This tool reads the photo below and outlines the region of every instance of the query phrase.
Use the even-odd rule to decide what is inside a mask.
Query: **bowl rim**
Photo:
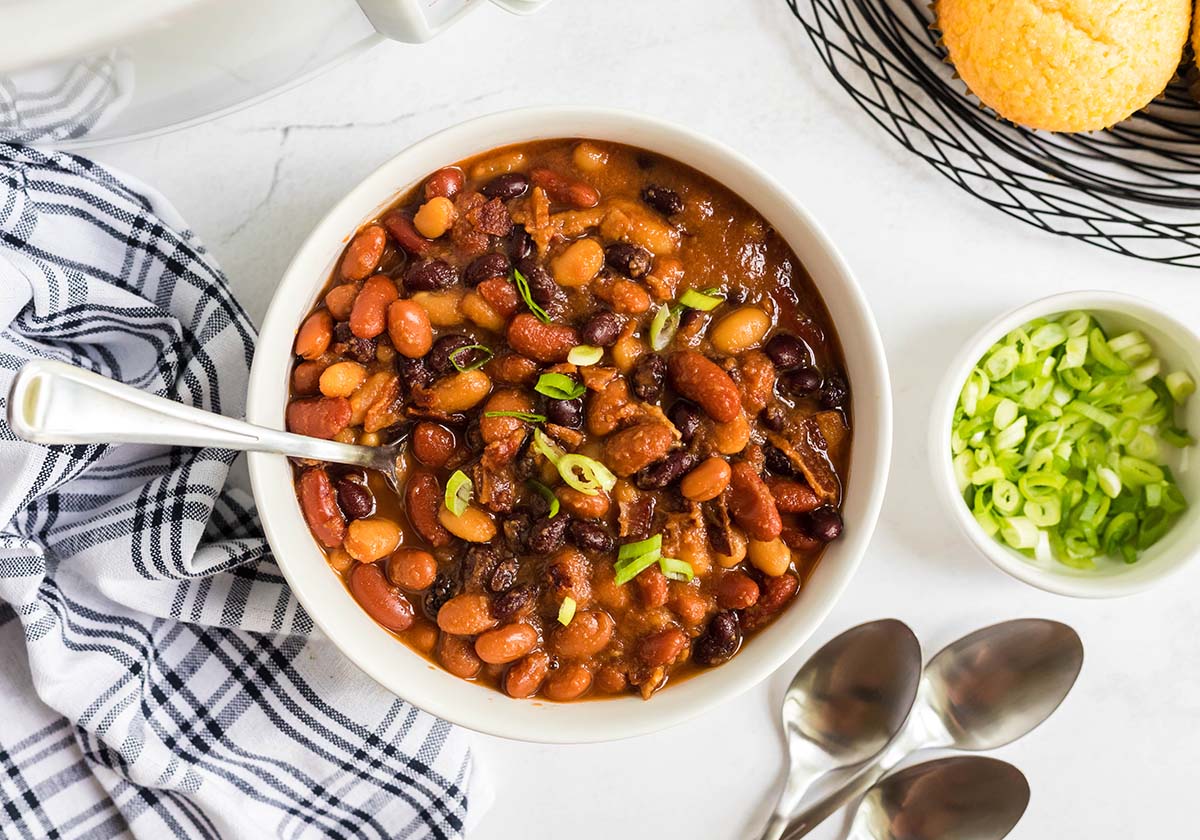
[[[302,316],[311,305],[351,232],[440,165],[508,145],[545,138],[590,138],[643,147],[688,164],[734,190],[786,237],[820,292],[846,351],[848,333],[855,334],[854,359],[846,352],[855,427],[851,453],[852,471],[844,506],[855,508],[854,523],[835,547],[836,562],[827,555],[801,591],[814,591],[803,603],[798,599],[744,651],[722,667],[672,687],[649,704],[635,697],[565,704],[513,699],[497,691],[468,684],[420,658],[372,622],[339,584],[340,596],[330,594],[327,565],[305,526],[293,492],[278,493],[282,476],[291,491],[290,467],[285,457],[251,452],[247,464],[265,532],[284,576],[318,628],[362,671],[399,697],[439,717],[485,734],[540,743],[579,743],[615,740],[660,730],[688,720],[752,688],[784,664],[823,622],[859,567],[877,523],[890,468],[892,437],[891,385],[881,336],[861,287],[831,240],[796,198],[745,156],[705,136],[657,118],[617,109],[549,106],[501,111],[453,125],[407,147],[363,179],[328,211],[301,243],[277,287],[262,326],[250,377],[247,419],[281,429],[291,343]],[[414,659],[432,674],[409,666],[384,667],[360,636],[386,635],[388,643]],[[326,578],[316,581],[308,559],[319,556]],[[716,174],[696,161],[704,160],[729,174]],[[296,537],[297,524],[307,548]]]
[[[1151,325],[1165,325],[1185,344],[1190,344],[1193,358],[1200,358],[1200,337],[1190,328],[1152,302],[1130,294],[1101,290],[1082,289],[1051,294],[999,314],[973,335],[954,356],[935,392],[928,432],[928,448],[934,483],[943,506],[969,540],[994,566],[1014,578],[1050,593],[1084,599],[1101,599],[1129,596],[1148,590],[1187,565],[1194,554],[1182,549],[1157,557],[1142,565],[1139,574],[1094,575],[1073,575],[1068,571],[1049,570],[1029,562],[1025,557],[987,535],[971,515],[958,490],[948,441],[955,408],[966,377],[993,344],[1012,330],[1036,318],[1069,311],[1109,312]]]

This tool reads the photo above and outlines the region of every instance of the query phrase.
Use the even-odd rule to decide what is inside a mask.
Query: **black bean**
[[[828,409],[839,408],[845,405],[849,398],[848,386],[842,375],[834,374],[827,379],[821,391],[820,402],[822,407]]]
[[[476,419],[468,424],[465,429],[463,437],[468,450],[474,453],[481,453],[485,447],[485,443],[478,420]]]
[[[373,338],[366,338],[352,337],[347,343],[347,351],[350,356],[357,361],[364,364],[370,363],[376,360],[377,341]]]
[[[535,245],[523,224],[514,224],[512,229],[507,239],[507,249],[510,260],[516,263],[533,253]]]
[[[681,441],[685,444],[690,443],[700,427],[702,420],[702,413],[697,405],[687,400],[680,399],[673,404],[668,413],[668,418],[681,435]]]
[[[402,420],[381,429],[377,432],[383,444],[395,443],[403,438],[407,438],[411,431],[413,425],[411,421],[407,420]]]
[[[682,313],[679,325],[679,330],[685,335],[697,334],[701,331],[703,326],[702,322],[707,320],[709,316],[706,312],[700,310],[688,309]]]
[[[698,664],[711,667],[727,661],[737,652],[741,642],[742,634],[737,614],[732,611],[722,611],[714,615],[705,631],[696,640],[693,647],[692,657]]]
[[[458,273],[449,263],[439,259],[427,259],[416,263],[409,268],[404,277],[404,285],[406,290],[410,292],[439,290],[448,288],[458,281]]]
[[[611,551],[614,545],[614,539],[605,527],[595,522],[576,520],[571,523],[569,531],[571,540],[578,548],[588,551],[605,552]]]
[[[644,490],[659,490],[670,486],[679,480],[700,462],[698,456],[686,450],[679,450],[668,455],[664,458],[644,468],[635,475],[635,481],[638,487]]]
[[[344,344],[348,344],[350,340],[354,338],[353,332],[352,332],[348,321],[336,322],[333,331],[333,339],[334,343]]]
[[[359,483],[346,479],[340,479],[337,483],[336,487],[338,502],[344,513],[351,519],[362,519],[370,516],[375,511],[375,499],[370,489]]]
[[[562,547],[566,540],[566,533],[571,521],[569,516],[561,512],[553,518],[545,517],[533,522],[527,542],[529,552],[536,554],[548,554]]]
[[[527,257],[519,262],[518,269],[525,278],[528,284],[531,298],[537,303],[543,306],[549,305],[562,295],[561,289],[547,270],[536,262],[533,257]]]
[[[650,184],[641,191],[641,198],[647,204],[664,215],[669,216],[682,212],[684,208],[684,202],[677,192],[660,185]]]
[[[489,198],[498,198],[504,201],[520,197],[528,191],[530,183],[528,176],[522,173],[514,172],[498,175],[481,188],[480,193]]]
[[[508,277],[511,272],[511,262],[506,255],[499,253],[488,253],[476,258],[468,265],[463,274],[464,283],[470,287],[478,286],[481,282],[496,277]]]
[[[786,413],[780,405],[773,404],[766,407],[760,414],[761,421],[765,427],[773,431],[782,431],[786,425]]]
[[[583,401],[581,397],[567,400],[561,400],[551,399],[547,401],[545,411],[548,422],[573,429],[581,429],[583,422]]]
[[[796,397],[809,397],[821,390],[822,380],[821,374],[813,367],[805,366],[785,374],[779,381],[779,385],[784,392]]]
[[[830,506],[822,506],[802,517],[799,524],[802,530],[808,535],[823,542],[830,542],[839,538],[843,530],[843,520],[838,510]]]
[[[418,386],[428,386],[434,379],[434,374],[424,358],[415,359],[404,357],[399,357],[396,362],[397,373],[402,382],[409,391]]]
[[[764,457],[766,468],[773,473],[780,476],[787,477],[794,476],[796,473],[795,467],[785,454],[778,448],[770,444],[765,444],[763,448]]]
[[[663,357],[654,353],[646,353],[639,357],[632,373],[633,391],[638,398],[646,402],[657,402],[664,394],[667,369],[667,363]]]
[[[745,302],[747,298],[747,294],[745,290],[737,285],[725,291],[725,303],[731,305],[739,305]]]
[[[431,370],[438,375],[445,374],[455,370],[450,357],[455,351],[475,343],[470,337],[462,334],[447,334],[438,338],[425,358]],[[468,364],[470,360],[463,357],[469,354],[462,353],[455,357],[461,364]]]
[[[616,314],[610,311],[602,311],[591,317],[581,330],[580,337],[584,344],[602,347],[611,347],[619,337],[622,326],[622,319]]]
[[[776,367],[782,370],[789,370],[810,362],[811,356],[809,349],[801,340],[790,334],[784,333],[777,333],[766,343],[764,350]]]
[[[481,592],[485,589],[493,571],[500,561],[499,553],[487,545],[474,544],[469,546],[463,554],[459,562],[459,569],[462,592],[475,593]]]
[[[649,272],[652,264],[652,257],[649,252],[639,247],[626,243],[619,242],[605,247],[605,258],[608,266],[630,278],[637,279],[642,277]]]
[[[502,622],[510,621],[528,609],[533,603],[537,596],[537,589],[528,583],[511,589],[498,597],[492,600],[490,610],[494,618]]]
[[[549,515],[551,508],[551,502],[539,492],[529,494],[527,498],[525,505],[532,520],[537,520]]]
[[[529,533],[532,519],[528,513],[516,512],[505,517],[502,526],[505,544],[508,549],[518,554],[523,554],[526,550],[526,543]]]
[[[492,572],[488,582],[488,589],[494,593],[501,593],[510,589],[516,582],[519,569],[519,564],[515,556],[509,556],[500,560]]]
[[[457,588],[453,580],[447,575],[443,573],[439,573],[426,593],[423,603],[424,611],[430,619],[436,621],[437,615],[443,605],[456,594]]]

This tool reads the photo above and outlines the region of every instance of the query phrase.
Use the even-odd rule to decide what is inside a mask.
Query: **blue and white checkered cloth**
[[[464,733],[390,695],[355,669],[320,635],[288,589],[260,531],[248,496],[224,487],[233,454],[224,450],[129,446],[43,447],[19,441],[0,423],[0,806],[0,837],[286,838],[459,838],[467,823],[471,760]],[[27,358],[46,357],[71,362],[160,395],[240,417],[256,333],[212,260],[162,197],[82,158],[0,144],[0,391],[6,393],[14,373]],[[486,804],[485,793],[470,798],[472,820]]]

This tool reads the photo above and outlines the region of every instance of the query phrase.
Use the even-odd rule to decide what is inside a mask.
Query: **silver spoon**
[[[956,756],[912,766],[885,778],[868,792],[857,809],[847,840],[1003,840],[1023,817],[1030,798],[1030,787],[1022,772],[1006,762],[978,756]]]
[[[45,444],[134,443],[203,447],[213,446],[242,451],[260,451],[301,458],[363,467],[380,472],[395,489],[399,483],[397,460],[404,446],[404,440],[378,447],[351,445],[273,430],[219,415],[158,397],[81,368],[56,361],[34,360],[24,364],[13,381],[8,397],[7,414],[9,426],[23,440]]]
[[[1076,681],[1083,662],[1083,645],[1074,630],[1061,623],[1040,619],[1021,619],[990,626],[962,638],[939,652],[926,666],[916,703],[903,730],[878,758],[856,774],[842,787],[794,816],[783,836],[784,840],[802,837],[839,808],[862,793],[909,754],[924,749],[946,748],[979,751],[998,748],[1032,731],[1057,709]]]
[[[789,767],[776,804],[762,835],[763,840],[777,840],[785,829],[791,814],[813,782],[828,771],[861,763],[877,755],[902,727],[915,700],[920,679],[922,658],[919,642],[908,626],[892,618],[859,625],[829,641],[806,661],[785,692],[781,713],[789,752]]]

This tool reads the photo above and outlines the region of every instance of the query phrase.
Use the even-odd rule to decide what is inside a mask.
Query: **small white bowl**
[[[959,492],[953,467],[950,440],[954,411],[967,376],[995,342],[1014,329],[1036,318],[1077,310],[1091,314],[1110,335],[1137,328],[1148,337],[1165,370],[1188,369],[1195,377],[1200,360],[1200,340],[1191,330],[1154,305],[1136,297],[1101,291],[1078,291],[1049,296],[998,317],[979,332],[955,357],[934,397],[929,443],[934,483],[947,510],[978,549],[997,567],[1016,578],[1050,592],[1081,598],[1119,597],[1145,590],[1180,569],[1196,554],[1200,539],[1200,471],[1185,461],[1195,454],[1189,450],[1181,454],[1180,462],[1171,464],[1177,482],[1191,506],[1163,538],[1131,564],[1100,557],[1094,570],[1075,569],[1052,560],[1044,562],[1030,559],[986,534],[975,520]],[[1187,402],[1184,420],[1190,431],[1200,430],[1200,397]]]
[[[251,453],[249,467],[259,512],[277,561],[299,599],[321,630],[360,668],[390,690],[427,711],[482,732],[524,740],[565,743],[610,740],[654,731],[683,721],[752,687],[782,665],[819,626],[853,575],[873,533],[887,479],[892,425],[890,390],[883,345],[864,296],[838,252],[799,203],[756,166],[734,152],[687,129],[629,113],[600,109],[546,108],[499,113],[455,126],[412,146],[374,172],[335,206],[303,243],[279,285],[263,325],[251,373],[247,414],[251,422],[282,429],[295,331],[323,287],[350,234],[435,169],[499,146],[555,137],[584,137],[639,146],[686,163],[736,191],[770,222],[793,248],[821,293],[842,342],[852,394],[853,431],[850,474],[843,508],[845,535],[831,546],[794,603],[730,662],[661,692],[648,702],[634,696],[598,701],[560,704],[511,699],[499,692],[463,681],[431,665],[369,619],[348,594],[324,559],[301,516],[287,458]]]

